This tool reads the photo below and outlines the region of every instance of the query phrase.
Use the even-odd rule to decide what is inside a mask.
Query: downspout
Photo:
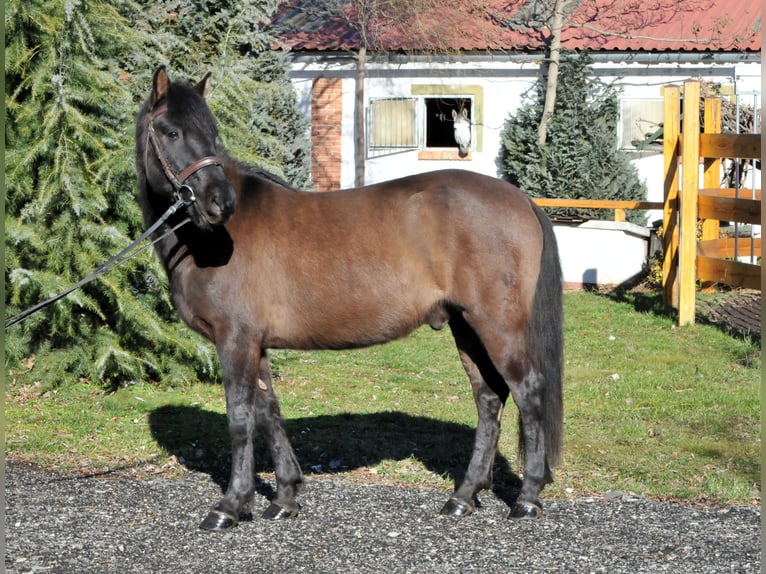
[[[365,184],[365,177],[366,171],[365,167],[366,151],[365,122],[365,90],[366,68],[367,59],[366,52],[366,48],[363,43],[359,48],[357,60],[355,93],[354,122],[355,145],[354,143],[355,167],[354,185],[359,188]]]

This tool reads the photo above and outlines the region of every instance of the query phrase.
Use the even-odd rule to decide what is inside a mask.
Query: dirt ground
[[[714,293],[711,297],[703,296],[698,299],[696,312],[698,321],[711,323],[719,326],[734,334],[744,336],[751,336],[760,339],[761,333],[761,292],[753,290],[732,290],[732,291]]]

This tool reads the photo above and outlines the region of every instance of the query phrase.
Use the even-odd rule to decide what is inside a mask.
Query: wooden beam
[[[761,266],[743,263],[736,261],[727,260],[699,255],[697,258],[697,267],[699,278],[704,281],[723,284],[750,289],[761,289]]]
[[[663,298],[666,308],[678,307],[677,265],[678,249],[678,186],[679,176],[678,171],[680,147],[680,87],[676,85],[668,85],[663,88],[664,110],[663,151],[664,164],[663,169],[664,176],[663,215],[663,249],[662,278]]]
[[[703,188],[699,190],[699,195],[718,197],[738,198],[745,199],[761,200],[761,190],[759,189],[742,188],[738,190],[731,188],[722,188],[715,187],[711,188]]]
[[[536,198],[533,198],[534,203],[542,207],[590,208],[617,209],[639,209],[643,210],[652,209],[662,209],[664,204],[660,202],[639,201],[627,200],[605,200],[583,199]]]
[[[761,147],[760,134],[700,134],[701,157],[708,158],[730,158],[759,159]],[[683,135],[679,133],[679,146],[678,153],[680,157],[683,143]]]
[[[700,132],[699,104],[700,90],[700,81],[688,80],[684,82],[684,95],[682,131],[687,137],[682,138],[682,182],[679,197],[679,250],[678,263],[679,297],[678,314],[680,326],[695,323],[696,267],[697,196],[699,187],[699,137],[688,137],[693,134],[697,136]]]
[[[718,97],[706,97],[704,105],[704,130],[706,134],[716,134],[721,132],[721,99]],[[706,158],[703,162],[703,185],[707,188],[714,188],[720,186],[721,174],[721,158]],[[716,239],[719,235],[719,220],[715,218],[706,219],[704,215],[700,214],[699,217],[703,219],[702,228],[702,239]]]
[[[714,258],[734,258],[735,256],[749,256],[752,249],[752,254],[757,257],[761,257],[761,237],[756,237],[752,238],[746,237],[742,237],[736,239],[732,237],[717,239],[705,240],[698,242],[698,255]]]
[[[708,158],[741,158],[760,159],[761,155],[761,138],[760,134],[701,134],[699,138],[700,156]]]
[[[699,217],[705,219],[713,219],[743,223],[756,224],[761,224],[761,200],[737,199],[704,195],[698,195],[698,203]]]
[[[704,132],[709,134],[712,133],[720,133],[721,129],[721,99],[718,97],[705,97],[704,104]],[[705,158],[703,161],[703,185],[708,188],[712,188],[719,187],[721,182],[721,158]],[[703,214],[698,216],[702,218],[702,240],[713,240],[719,238],[719,230],[720,224],[718,219],[713,218],[705,219]],[[705,292],[712,290],[714,285],[703,281],[700,288]]]

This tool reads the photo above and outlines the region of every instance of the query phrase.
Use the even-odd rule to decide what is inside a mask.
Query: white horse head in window
[[[468,112],[467,108],[462,108],[459,113],[453,109],[452,112],[452,117],[454,124],[454,134],[455,140],[458,145],[460,157],[466,157],[469,151],[471,140],[471,124],[468,116]]]

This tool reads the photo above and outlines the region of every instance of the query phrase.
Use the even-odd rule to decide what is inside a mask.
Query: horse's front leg
[[[296,501],[296,497],[303,483],[303,475],[298,461],[285,431],[277,398],[273,390],[271,372],[267,358],[264,354],[260,360],[256,407],[256,420],[259,428],[264,432],[272,457],[275,467],[275,476],[277,484],[277,494],[269,506],[262,514],[263,518],[276,519],[287,518],[296,516],[300,508]]]
[[[248,510],[252,502],[254,487],[253,435],[256,427],[263,429],[274,460],[278,485],[276,498],[264,514],[265,518],[283,518],[296,515],[298,510],[295,496],[302,481],[301,470],[285,432],[276,397],[273,391],[268,362],[259,349],[251,355],[242,349],[242,344],[233,344],[231,353],[219,348],[224,377],[227,416],[232,448],[231,478],[225,495],[211,510],[199,527],[206,530],[224,530],[234,527],[238,523],[240,514]]]

